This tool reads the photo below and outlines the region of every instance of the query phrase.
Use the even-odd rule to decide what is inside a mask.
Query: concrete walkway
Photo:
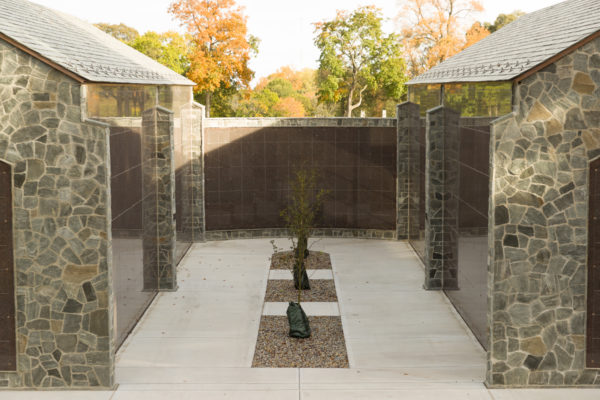
[[[160,294],[117,356],[117,390],[113,392],[0,392],[0,399],[152,400],[157,399],[198,400],[213,399],[276,400],[343,399],[484,399],[488,400],[529,399],[599,399],[600,390],[487,390],[482,383],[485,370],[485,354],[442,293],[422,291],[423,272],[416,257],[407,244],[400,242],[339,239],[322,239],[311,248],[330,252],[351,369],[252,369],[251,365],[269,270],[269,258],[273,250],[269,240],[245,240],[196,244],[180,265],[180,288],[177,292]],[[289,243],[284,240],[276,240],[277,245],[287,250]]]

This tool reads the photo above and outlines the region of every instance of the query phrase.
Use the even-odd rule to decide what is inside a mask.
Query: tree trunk
[[[363,92],[367,89],[368,85],[366,85],[361,89],[360,90],[359,95],[359,99],[358,103],[354,104],[352,104],[352,100],[355,88],[353,87],[351,88],[349,96],[347,113],[347,117],[352,117],[352,114],[353,110],[361,106],[363,99]]]
[[[206,118],[210,118],[211,100],[212,93],[207,91],[205,97],[205,110]]]
[[[352,110],[353,112],[352,104],[354,92],[354,88],[353,86],[350,90],[349,95],[347,107],[346,117],[351,118],[352,116]]]

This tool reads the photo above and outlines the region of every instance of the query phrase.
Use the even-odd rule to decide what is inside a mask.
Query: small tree
[[[322,189],[317,191],[316,184],[316,170],[303,167],[295,172],[295,176],[291,183],[292,192],[288,206],[281,213],[292,236],[294,265],[293,270],[295,287],[298,291],[297,303],[290,302],[287,311],[288,320],[290,328],[289,335],[298,338],[310,338],[311,332],[308,319],[301,307],[302,290],[308,287],[308,277],[306,273],[305,264],[308,248],[308,239],[313,230],[317,215],[321,207],[326,191]]]
[[[294,246],[294,276],[295,286],[298,291],[298,304],[301,300],[302,289],[310,288],[309,285],[305,267],[305,260],[308,255],[308,240],[314,228],[317,216],[321,208],[324,198],[327,193],[324,189],[317,190],[316,183],[317,174],[315,170],[302,167],[295,172],[295,176],[291,183],[292,192],[288,206],[281,213],[289,230]]]

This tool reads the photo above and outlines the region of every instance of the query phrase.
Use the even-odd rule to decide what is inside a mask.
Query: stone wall
[[[221,231],[283,228],[285,224],[279,213],[287,204],[291,191],[289,183],[298,167],[315,168],[318,174],[319,186],[329,191],[325,199],[319,221],[319,228],[396,231],[397,209],[396,155],[397,136],[396,119],[364,118],[268,118],[212,119],[204,120],[204,164],[207,231]]]
[[[439,106],[427,112],[426,155],[425,210],[425,279],[424,288],[429,290],[436,289],[457,289],[457,276],[458,272],[457,255],[456,228],[458,221],[458,204],[456,195],[458,183],[458,166],[456,162],[458,158],[459,128],[459,114],[451,109]]]
[[[600,386],[600,370],[586,368],[585,352],[588,214],[588,163],[600,155],[600,39],[596,39],[524,80],[516,90],[516,112],[494,122],[490,147],[492,151],[491,164],[492,196],[489,221],[490,233],[489,238],[490,262],[488,279],[490,343],[488,358],[487,384],[491,386]]]
[[[420,120],[420,106],[411,102],[406,102],[398,106],[397,111],[397,173],[396,216],[396,235],[397,239],[407,240],[411,231],[411,225],[418,224],[417,210],[419,206],[419,183],[418,179],[414,179],[414,171],[419,167],[416,165],[419,161],[417,152],[416,155],[414,149],[418,144],[418,136],[421,125]]]
[[[190,132],[190,136],[187,140],[190,153],[190,162],[186,167],[182,179],[184,188],[181,192],[183,196],[182,203],[184,204],[183,213],[181,220],[182,225],[181,229],[193,242],[201,242],[205,240],[204,190],[204,170],[203,145],[203,138],[204,106],[194,103],[189,111],[190,115],[186,118],[182,118],[182,122],[191,123],[191,128],[183,131]]]
[[[177,280],[175,254],[176,243],[175,200],[175,177],[173,139],[173,113],[161,107],[154,107],[143,112],[142,121],[142,163],[143,210],[144,290],[177,290]]]
[[[16,285],[17,372],[0,372],[0,387],[98,387],[111,388],[114,382],[113,359],[113,309],[111,249],[108,129],[105,125],[81,120],[80,84],[0,40],[0,96],[2,103],[0,110],[0,159],[13,167],[13,230]]]

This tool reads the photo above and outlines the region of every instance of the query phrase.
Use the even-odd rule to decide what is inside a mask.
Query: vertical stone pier
[[[143,192],[143,237],[144,259],[144,289],[169,291],[177,289],[176,267],[174,258],[175,248],[175,201],[174,152],[172,140],[173,136],[173,113],[161,107],[157,107],[144,111],[142,118]]]
[[[419,161],[414,159],[411,149],[419,134],[420,124],[420,106],[414,103],[406,102],[397,106],[397,204],[396,237],[399,240],[405,240],[409,238],[411,219],[412,214],[416,215],[418,211],[411,212],[411,210],[418,210],[418,187],[412,178],[411,170],[415,168],[414,163]]]
[[[426,210],[425,225],[425,281],[424,288],[428,290],[457,289],[457,254],[456,231],[458,206],[456,197],[458,181],[457,165],[459,124],[459,114],[451,109],[439,106],[427,112],[426,161],[425,206]]]

